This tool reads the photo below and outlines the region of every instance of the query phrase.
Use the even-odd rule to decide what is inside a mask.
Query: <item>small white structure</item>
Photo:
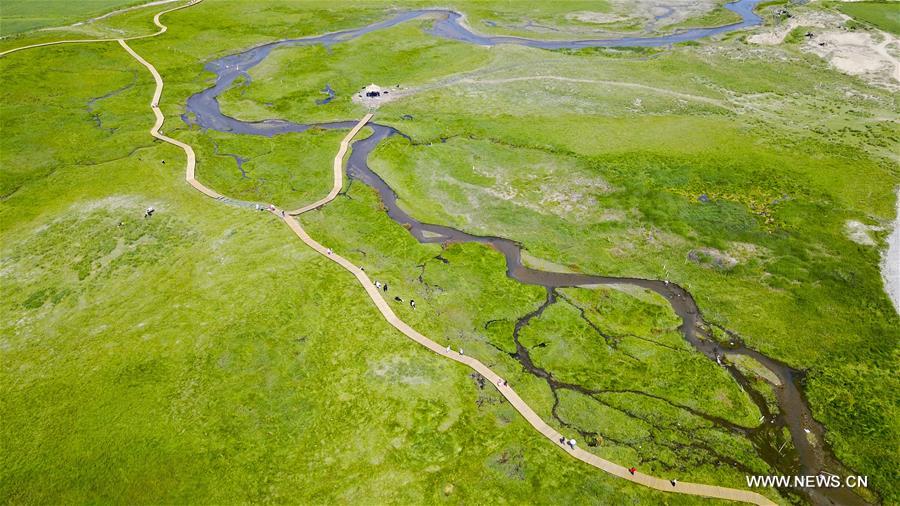
[[[401,90],[398,85],[394,88],[380,86],[373,83],[357,91],[352,98],[352,102],[360,103],[371,108],[376,108],[381,104],[391,100],[394,96],[398,95]]]

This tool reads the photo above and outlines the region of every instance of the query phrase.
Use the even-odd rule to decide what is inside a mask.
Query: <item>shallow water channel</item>
[[[545,380],[555,395],[559,389],[573,390],[595,398],[600,392],[560,381],[533,363],[527,349],[518,342],[519,330],[561,298],[557,288],[596,285],[631,285],[651,290],[665,298],[682,321],[679,331],[697,351],[716,362],[726,354],[746,355],[753,358],[779,379],[781,386],[773,386],[780,412],[772,413],[761,394],[755,391],[742,373],[726,361],[723,365],[758,407],[764,418],[758,428],[748,428],[680,406],[724,429],[744,435],[753,443],[760,457],[783,475],[831,473],[847,473],[824,442],[824,428],[814,420],[799,384],[803,373],[743,345],[739,337],[723,329],[730,338],[726,344],[712,338],[711,325],[704,320],[692,295],[679,285],[665,281],[546,271],[526,267],[522,262],[520,244],[505,238],[473,235],[445,226],[420,222],[399,207],[396,193],[366,164],[370,154],[385,138],[403,134],[391,127],[369,123],[375,134],[354,143],[347,167],[348,175],[376,189],[391,219],[407,228],[420,243],[474,242],[493,247],[505,256],[508,276],[523,283],[547,288],[547,299],[540,308],[524,316],[517,322],[514,334],[517,350],[512,356],[529,372]],[[687,30],[659,37],[557,41],[535,40],[515,37],[478,35],[470,30],[459,13],[438,9],[426,9],[400,13],[389,19],[358,28],[312,37],[274,42],[209,62],[205,68],[217,75],[215,85],[188,98],[185,120],[202,128],[238,134],[270,136],[291,132],[302,132],[311,128],[350,129],[357,120],[313,124],[296,123],[279,119],[247,122],[223,115],[216,97],[231,87],[240,75],[249,82],[248,70],[263,61],[275,47],[320,44],[328,46],[423,16],[438,16],[429,32],[436,36],[482,45],[513,44],[545,49],[597,47],[602,46],[662,46],[727,32],[759,24],[762,20],[752,11],[760,0],[740,0],[726,6],[741,15],[742,22],[720,27]],[[801,494],[814,504],[866,504],[861,498],[847,489],[783,489],[788,494]],[[785,426],[789,429],[795,452],[777,446],[778,435]],[[569,425],[557,416],[555,406],[552,414],[562,424]],[[740,462],[728,462],[741,470]],[[591,435],[572,427],[584,436]]]

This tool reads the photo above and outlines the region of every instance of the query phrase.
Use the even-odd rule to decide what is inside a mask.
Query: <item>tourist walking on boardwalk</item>
[[[631,475],[635,475],[636,469],[635,467],[632,467],[628,469],[628,470]]]
[[[378,280],[374,281],[374,285],[377,289],[381,289],[382,285]]]
[[[670,482],[671,483],[673,487],[675,487],[677,483],[677,479],[674,479],[670,480]]]

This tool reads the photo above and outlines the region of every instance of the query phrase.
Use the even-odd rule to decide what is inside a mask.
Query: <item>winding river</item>
[[[379,194],[390,218],[404,226],[420,243],[474,242],[493,247],[505,256],[508,276],[523,283],[547,288],[547,299],[540,308],[524,316],[516,323],[514,337],[518,350],[511,355],[530,373],[545,380],[555,395],[561,389],[573,390],[597,399],[601,393],[578,385],[561,382],[532,362],[528,350],[518,342],[518,332],[546,308],[560,300],[559,288],[592,285],[630,285],[652,290],[666,299],[682,321],[679,331],[695,349],[716,362],[725,354],[750,356],[772,372],[780,380],[780,386],[773,386],[779,408],[779,413],[772,413],[764,399],[737,368],[727,362],[723,365],[748,394],[765,418],[759,427],[750,429],[695,411],[691,412],[710,421],[720,428],[749,437],[763,460],[783,475],[812,475],[825,471],[837,474],[847,473],[825,444],[823,427],[814,420],[799,384],[803,373],[743,345],[738,335],[722,329],[731,339],[723,345],[712,338],[711,324],[705,321],[692,295],[676,283],[653,280],[543,271],[524,266],[521,259],[522,246],[511,239],[474,235],[442,225],[423,223],[406,213],[397,203],[397,195],[380,176],[370,169],[367,162],[370,154],[385,139],[402,133],[391,127],[370,123],[374,135],[355,142],[347,166],[348,175],[374,188]],[[229,117],[221,112],[217,97],[231,87],[238,77],[250,78],[248,70],[261,62],[277,47],[320,44],[328,46],[424,16],[438,17],[428,32],[435,36],[481,45],[514,44],[543,49],[578,48],[605,46],[662,46],[728,32],[759,24],[761,20],[753,11],[760,0],[740,0],[725,7],[741,15],[742,21],[726,26],[686,30],[660,37],[556,41],[476,34],[468,28],[462,15],[454,11],[431,9],[409,11],[360,28],[335,32],[319,36],[278,41],[209,62],[204,68],[218,76],[213,86],[190,97],[183,120],[202,128],[238,134],[269,136],[292,132],[302,132],[311,128],[350,129],[356,121],[304,124],[278,119],[248,122]],[[814,504],[866,504],[859,496],[844,488],[799,490]],[[793,455],[777,447],[777,435],[785,426],[789,429],[795,451]],[[570,426],[558,417],[554,406],[553,415],[560,423]],[[739,462],[729,461],[731,465],[740,466]],[[782,490],[790,494],[797,490]]]

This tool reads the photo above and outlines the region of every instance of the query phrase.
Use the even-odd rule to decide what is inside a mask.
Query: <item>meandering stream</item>
[[[752,357],[778,377],[782,386],[773,386],[780,413],[771,413],[764,399],[737,368],[726,362],[723,366],[744,389],[765,417],[759,428],[743,428],[720,419],[711,420],[719,427],[746,435],[766,462],[781,474],[817,474],[824,471],[842,475],[845,471],[824,443],[824,428],[814,420],[798,383],[803,374],[782,363],[744,346],[739,337],[731,333],[729,343],[721,344],[712,338],[711,325],[705,321],[692,295],[676,283],[653,280],[543,271],[522,265],[520,244],[505,238],[472,235],[450,227],[419,222],[397,205],[397,195],[380,176],[368,167],[368,157],[379,144],[389,137],[403,134],[390,127],[372,123],[373,136],[355,142],[347,167],[348,175],[374,188],[379,194],[390,218],[407,228],[420,243],[472,242],[488,245],[505,255],[508,276],[523,283],[547,287],[546,303],[538,310],[522,317],[516,325],[517,352],[513,355],[527,371],[547,381],[555,396],[557,389],[568,389],[591,395],[597,393],[581,386],[560,382],[532,362],[527,350],[518,343],[518,331],[547,306],[557,302],[558,288],[591,285],[631,285],[654,291],[666,299],[681,320],[680,332],[693,347],[715,362],[725,353]],[[429,32],[436,36],[482,45],[515,44],[544,49],[575,48],[606,46],[662,46],[723,33],[759,24],[762,20],[752,11],[760,0],[740,0],[726,6],[743,17],[741,22],[721,27],[687,30],[660,37],[559,41],[536,40],[515,37],[478,35],[470,30],[459,13],[437,9],[425,9],[400,13],[389,19],[358,28],[311,37],[274,42],[209,62],[204,69],[217,74],[215,85],[188,98],[185,121],[207,129],[238,134],[270,136],[291,132],[302,132],[311,128],[350,129],[356,121],[303,124],[279,119],[248,122],[223,115],[216,97],[231,87],[238,77],[250,78],[248,70],[261,62],[277,47],[315,44],[332,45],[423,16],[439,16]],[[861,498],[847,489],[802,489],[803,493],[815,504],[865,504]],[[789,428],[796,455],[785,455],[776,446],[776,434],[784,427]],[[710,419],[708,415],[693,413]]]

